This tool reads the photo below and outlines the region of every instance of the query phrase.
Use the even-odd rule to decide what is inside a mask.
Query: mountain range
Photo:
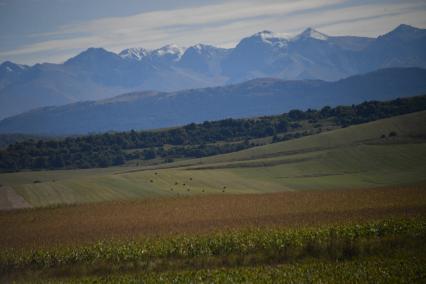
[[[269,31],[263,31],[243,39],[233,48],[225,49],[208,45],[198,44],[185,49],[171,44],[155,50],[140,48],[125,49],[118,54],[99,48],[90,48],[60,64],[46,63],[29,66],[5,62],[0,65],[0,119],[27,111],[38,107],[63,105],[83,101],[104,99],[128,92],[153,90],[161,92],[234,84],[257,78],[270,77],[286,80],[318,80],[333,81],[383,68],[398,67],[417,67],[426,68],[426,29],[421,29],[406,25],[401,25],[390,32],[376,38],[348,36],[329,36],[309,28],[293,38],[281,37]]]
[[[426,69],[414,68],[387,68],[360,75],[353,76],[333,82],[318,80],[286,80],[270,78],[255,79],[242,83],[218,87],[213,87],[170,92],[145,91],[126,94],[112,98],[95,101],[81,102],[60,106],[39,108],[16,116],[10,117],[0,121],[0,133],[21,133],[51,135],[76,134],[81,134],[93,132],[135,130],[169,127],[208,120],[245,117],[282,113],[294,109],[320,108],[326,105],[330,106],[355,104],[368,100],[387,100],[403,97],[426,94]]]

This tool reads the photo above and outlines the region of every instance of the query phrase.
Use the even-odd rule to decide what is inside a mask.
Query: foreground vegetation
[[[337,261],[309,261],[284,265],[265,265],[254,267],[225,268],[181,271],[177,272],[126,274],[122,275],[98,276],[68,279],[71,283],[91,283],[95,282],[110,283],[381,283],[385,284],[392,283],[423,283],[426,278],[426,270],[424,264],[426,260],[423,255],[412,251],[412,254],[401,252],[381,258],[375,257],[364,257],[354,260],[335,262]],[[63,277],[60,281],[64,281]]]
[[[107,275],[113,275],[103,280],[115,281],[121,279],[113,273],[128,274],[127,281],[170,282],[176,281],[181,282],[193,281],[204,282],[241,282],[248,281],[275,282],[276,277],[296,282],[310,282],[340,280],[344,282],[362,281],[368,279],[384,283],[389,280],[403,282],[424,280],[426,269],[410,257],[403,256],[411,253],[420,260],[424,260],[426,229],[426,218],[398,220],[391,219],[378,222],[346,225],[309,229],[277,229],[238,231],[195,236],[180,236],[158,239],[146,239],[130,242],[99,242],[93,245],[31,250],[5,249],[0,254],[0,267],[4,280],[36,276],[41,279],[50,278],[97,277]],[[380,264],[384,265],[383,270],[369,265]],[[274,266],[291,263],[291,266]],[[145,272],[138,276],[131,274]],[[356,275],[350,274],[358,270]]]
[[[272,137],[272,142],[284,141],[308,135],[316,134],[326,130],[358,124],[393,116],[425,110],[426,106],[426,96],[420,96],[384,102],[373,101],[351,106],[325,107],[320,110],[309,109],[305,111],[295,110],[276,116],[268,116],[251,119],[228,119],[211,122],[207,121],[201,124],[191,124],[178,128],[154,131],[110,133],[90,135],[78,137],[69,137],[65,139],[40,140],[36,141],[32,139],[10,145],[7,149],[0,150],[0,171],[16,171],[24,169],[64,169],[105,167],[121,165],[131,160],[149,160],[159,157],[165,162],[171,162],[179,158],[197,158],[238,151],[259,145],[255,139]],[[385,137],[398,135],[394,132],[380,134]]]

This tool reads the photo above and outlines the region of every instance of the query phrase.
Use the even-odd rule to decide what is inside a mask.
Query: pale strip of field
[[[7,186],[1,186],[0,189],[0,210],[10,210],[15,209],[30,208],[31,206],[30,204],[14,191],[11,187]]]

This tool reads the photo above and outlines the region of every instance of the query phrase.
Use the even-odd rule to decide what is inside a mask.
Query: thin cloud
[[[55,32],[42,34],[38,36],[73,35],[79,35],[71,38],[48,40],[24,46],[13,50],[1,52],[0,57],[14,56],[43,51],[47,52],[60,49],[84,49],[90,46],[103,46],[110,49],[116,50],[127,46],[142,45],[148,48],[154,48],[170,42],[180,42],[186,31],[188,37],[192,37],[191,33],[200,35],[203,26],[219,26],[244,21],[250,22],[254,18],[259,17],[284,16],[290,13],[323,7],[341,2],[341,0],[306,0],[296,1],[268,2],[251,2],[245,1],[178,9],[174,10],[166,10],[142,13],[131,16],[106,18],[64,26]],[[198,38],[199,41],[212,41],[207,37],[206,39]],[[231,41],[236,40],[235,35]]]
[[[332,34],[349,34],[374,36],[387,31],[400,23],[405,23],[421,26],[426,26],[425,18],[426,4],[422,1],[407,1],[388,3],[353,5],[351,1],[333,0],[302,0],[298,1],[257,1],[227,2],[219,4],[205,6],[148,12],[125,17],[114,17],[106,18],[64,26],[55,32],[42,35],[46,37],[62,36],[62,39],[52,39],[32,44],[10,51],[0,52],[0,58],[24,56],[33,53],[39,54],[53,52],[57,60],[59,52],[63,51],[63,59],[71,56],[70,51],[83,50],[91,46],[101,46],[116,52],[124,48],[139,46],[147,48],[156,48],[171,42],[185,46],[192,45],[201,42],[221,46],[232,47],[240,38],[261,30],[268,29],[281,33],[296,33],[309,26],[319,28],[324,32]]]

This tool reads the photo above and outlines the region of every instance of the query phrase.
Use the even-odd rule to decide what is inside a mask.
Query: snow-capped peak
[[[253,35],[253,37],[260,38],[263,42],[272,44],[279,40],[279,41],[286,40],[286,38],[276,33],[266,30],[264,30]]]
[[[8,72],[20,71],[24,70],[28,68],[28,66],[14,63],[9,61],[6,61],[1,64],[0,65],[0,70],[4,69],[5,70]]]
[[[209,46],[202,44],[197,44],[193,46],[192,47],[192,48],[198,51],[202,51],[204,49],[208,48]]]
[[[279,38],[279,36],[272,32],[267,30],[266,30],[259,32],[254,35],[256,37],[258,37],[262,39],[262,41],[270,43],[270,41],[274,39]]]
[[[272,32],[267,30],[266,30],[256,33],[250,37],[244,39],[241,41],[251,41],[253,40],[258,42],[259,41],[265,44],[272,45],[270,46],[277,47],[281,47],[286,46],[288,41],[287,38],[281,35]]]
[[[318,40],[327,40],[328,38],[328,36],[322,33],[321,33],[314,29],[310,27],[306,29],[300,34],[295,37],[294,40],[304,39],[311,38]]]
[[[154,54],[158,56],[173,55],[177,56],[179,58],[182,56],[185,50],[185,48],[177,46],[178,45],[173,44],[169,44],[153,51]]]
[[[210,52],[218,48],[215,47],[210,45],[202,44],[198,43],[200,44],[197,44],[188,48],[187,50],[192,50],[200,54],[204,52]]]
[[[143,48],[130,48],[124,50],[119,53],[119,56],[123,58],[124,59],[134,59],[139,61],[143,58],[149,54],[149,51]]]

